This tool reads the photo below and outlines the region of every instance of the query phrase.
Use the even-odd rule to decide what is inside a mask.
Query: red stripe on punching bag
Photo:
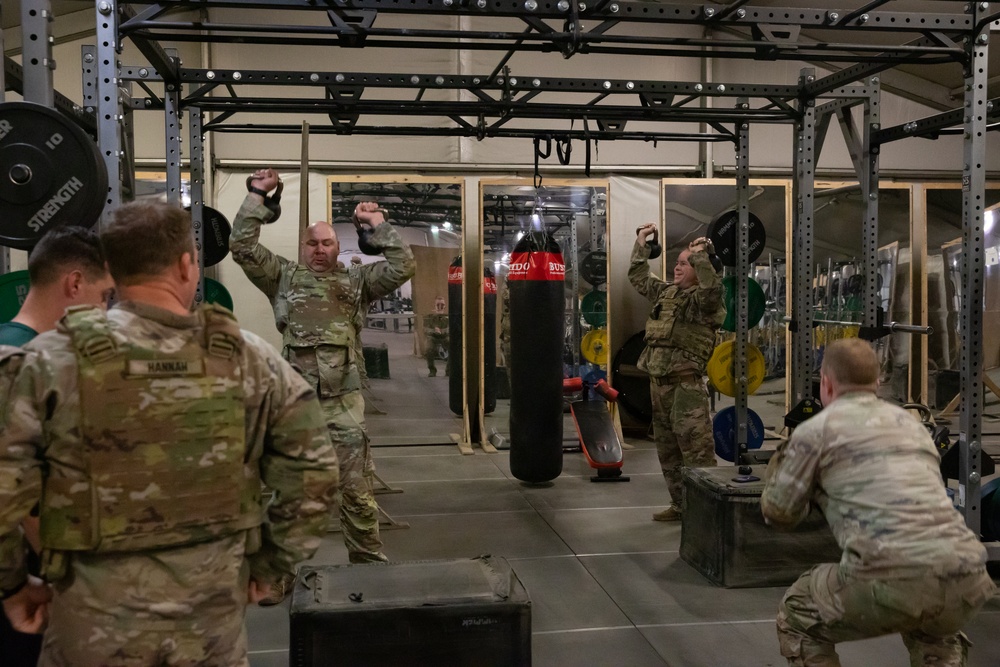
[[[535,280],[540,281],[549,280],[562,282],[565,277],[565,266],[561,252],[541,252],[516,252],[512,254],[509,267],[508,280],[512,281],[527,280]]]

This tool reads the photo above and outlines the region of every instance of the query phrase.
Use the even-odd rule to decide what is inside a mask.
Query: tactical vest
[[[352,289],[349,271],[339,270],[325,274],[317,274],[302,266],[297,266],[292,270],[282,275],[279,290],[280,298],[275,301],[276,317],[283,335],[284,356],[317,392],[319,398],[329,398],[360,390],[361,381],[357,363],[357,319],[359,312],[356,292]]]
[[[317,274],[302,266],[297,266],[292,270],[282,275],[278,292],[281,297],[275,302],[276,316],[283,335],[283,345],[291,347],[303,347],[325,345],[352,347],[356,338],[354,321],[357,311],[357,297],[352,288],[348,271],[337,271],[325,274]]]
[[[80,401],[80,445],[85,466],[65,476],[47,476],[41,506],[41,541],[46,550],[122,552],[179,546],[202,542],[257,527],[262,523],[259,470],[245,464],[245,402],[241,363],[243,341],[237,322],[227,310],[210,305],[201,307],[204,334],[171,354],[133,344],[116,334],[102,309],[86,306],[69,309],[64,319],[77,357]]]
[[[688,357],[697,362],[706,363],[714,351],[716,337],[714,328],[703,323],[689,321],[688,311],[691,305],[691,297],[675,286],[670,286],[663,291],[659,299],[655,302],[649,318],[646,323],[645,340],[649,347],[669,347],[679,349]]]

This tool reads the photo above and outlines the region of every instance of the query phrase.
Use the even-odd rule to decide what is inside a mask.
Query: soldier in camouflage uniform
[[[384,561],[378,523],[378,507],[374,497],[374,464],[366,431],[357,344],[359,315],[373,300],[386,296],[412,277],[416,268],[411,250],[372,202],[360,203],[355,210],[355,224],[364,223],[373,227],[370,242],[382,251],[385,261],[347,267],[338,264],[339,242],[331,224],[322,221],[307,228],[303,254],[305,266],[280,257],[259,243],[260,225],[273,217],[260,193],[275,189],[279,181],[276,171],[267,169],[255,172],[249,182],[256,191],[249,193],[234,221],[230,243],[231,253],[252,283],[266,295],[272,306],[277,328],[283,335],[283,354],[318,392],[327,424],[340,461],[340,522],[351,563]]]
[[[768,465],[760,507],[768,524],[792,528],[809,513],[812,502],[822,509],[843,552],[841,563],[816,565],[791,586],[780,603],[777,624],[781,652],[792,666],[832,667],[841,665],[834,647],[838,643],[899,632],[909,651],[911,665],[965,666],[969,642],[959,630],[996,591],[985,569],[986,551],[975,534],[967,528],[947,495],[940,471],[939,455],[925,427],[904,410],[877,398],[879,364],[870,344],[858,339],[843,339],[827,345],[822,363],[820,392],[825,409],[798,427],[789,441],[782,443]]]
[[[4,610],[18,629],[38,629],[48,616],[40,665],[247,665],[245,605],[260,600],[316,550],[328,525],[338,476],[336,452],[327,434],[315,393],[279,354],[255,335],[241,330],[230,312],[216,305],[190,310],[200,278],[189,213],[159,202],[120,207],[101,237],[122,302],[108,312],[88,305],[70,309],[57,328],[34,339],[11,389],[0,432],[0,590],[17,593],[4,601]],[[26,581],[23,540],[18,524],[36,503],[40,504],[42,574],[52,589],[49,603],[45,586]],[[262,504],[262,484],[276,490],[270,505]]]
[[[438,296],[435,300],[434,312],[423,316],[423,329],[426,340],[425,345],[425,356],[430,377],[436,376],[437,371],[435,363],[439,347],[443,346],[447,350],[449,343],[449,317],[445,310],[446,304],[443,296]],[[448,375],[450,362],[447,360],[445,374]]]
[[[671,506],[653,515],[656,521],[674,521],[680,519],[682,494],[682,467],[702,467],[716,465],[708,394],[704,379],[706,364],[714,349],[716,330],[724,323],[725,312],[721,279],[712,266],[709,254],[714,252],[710,241],[703,237],[695,240],[679,256],[674,271],[674,283],[668,283],[650,275],[648,260],[650,252],[647,241],[656,231],[656,223],[649,223],[640,228],[630,261],[629,280],[638,292],[653,302],[645,333],[646,346],[638,362],[638,368],[649,373],[653,416],[653,434],[661,467],[671,498]]]

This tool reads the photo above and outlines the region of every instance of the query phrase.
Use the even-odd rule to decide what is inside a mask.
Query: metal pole
[[[204,146],[202,130],[203,117],[200,107],[190,107],[188,111],[189,117],[190,145],[190,168],[191,210],[192,224],[195,243],[198,253],[198,262],[200,274],[200,280],[195,294],[194,305],[198,307],[204,300],[204,240],[205,236],[204,225],[204,167],[203,152]]]
[[[737,209],[738,213],[736,281],[736,325],[734,349],[734,376],[737,381],[735,398],[737,433],[734,462],[739,465],[740,455],[747,450],[748,394],[748,368],[747,359],[748,313],[749,237],[749,122],[737,123],[736,171]],[[746,108],[747,102],[746,98],[737,98],[737,108]]]
[[[800,104],[801,119],[796,124],[796,139],[795,143],[793,193],[796,203],[796,208],[793,214],[793,242],[795,250],[792,267],[791,292],[793,325],[791,335],[792,352],[790,372],[792,402],[793,406],[812,394],[811,383],[813,359],[812,287],[809,282],[813,263],[813,242],[815,124],[815,99],[805,99]],[[801,87],[814,80],[814,69],[805,68],[801,71],[799,80]]]
[[[962,275],[960,380],[961,398],[959,446],[959,505],[969,528],[979,535],[981,523],[981,461],[983,386],[983,358],[984,250],[983,237],[986,160],[988,42],[988,31],[972,37],[966,46],[967,60],[965,67],[963,195],[962,202],[963,229]],[[980,17],[977,3],[970,3],[969,10],[977,21]],[[990,554],[991,560],[1000,556],[1000,545],[994,545]]]

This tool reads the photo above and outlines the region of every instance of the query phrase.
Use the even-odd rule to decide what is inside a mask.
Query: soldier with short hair
[[[709,258],[715,251],[707,237],[698,238],[679,254],[671,284],[650,275],[648,263],[650,252],[647,240],[656,233],[656,222],[640,227],[630,260],[629,279],[634,288],[653,303],[645,330],[646,345],[636,365],[649,374],[653,416],[652,425],[659,461],[671,498],[671,505],[653,515],[655,521],[675,521],[681,518],[683,486],[682,467],[710,467],[716,464],[708,393],[704,377],[707,363],[714,349],[717,331],[725,319],[722,282]]]
[[[359,354],[361,349],[357,342],[360,314],[374,300],[388,295],[412,277],[416,268],[412,252],[375,203],[362,201],[354,211],[355,224],[371,226],[369,244],[380,250],[386,260],[346,267],[338,261],[340,242],[331,224],[324,221],[308,226],[302,243],[303,264],[278,256],[259,242],[261,225],[274,217],[266,198],[281,182],[273,168],[256,171],[248,180],[248,194],[234,221],[230,244],[233,257],[253,284],[266,295],[272,306],[276,325],[283,338],[283,354],[318,393],[332,442],[336,445],[340,466],[340,522],[351,563],[385,561],[378,526],[378,506],[374,497],[374,465],[365,425]]]
[[[65,225],[46,232],[32,250],[28,260],[29,290],[18,312],[10,322],[0,324],[0,344],[21,346],[28,342],[40,333],[53,329],[67,307],[84,304],[107,305],[114,294],[114,285],[108,270],[100,239],[94,231],[74,225]]]
[[[780,444],[768,467],[760,507],[768,524],[791,529],[808,515],[814,502],[823,512],[843,552],[840,563],[819,564],[801,576],[787,591],[779,607],[777,626],[781,653],[792,667],[839,667],[835,644],[899,632],[910,653],[910,665],[965,666],[969,643],[960,629],[997,590],[986,570],[986,549],[952,505],[941,474],[939,455],[926,428],[905,410],[877,398],[879,364],[871,344],[856,338],[835,341],[825,347],[820,388],[823,410],[797,427],[789,440]]]
[[[39,334],[54,329],[67,307],[88,304],[106,307],[115,291],[98,235],[90,229],[74,225],[64,225],[47,231],[30,252],[28,260],[29,289],[18,312],[11,321],[0,324],[0,345],[23,346]],[[15,632],[5,615],[0,614],[0,644],[3,648],[5,667],[36,666],[41,649],[41,635]],[[37,507],[22,523],[28,545],[28,569],[32,576],[38,575],[37,553],[39,549]],[[20,364],[20,355],[12,349],[7,351],[5,368],[9,371]],[[0,398],[0,406],[5,398],[5,392]]]
[[[40,665],[178,664],[231,666],[248,664],[244,615],[247,602],[257,602],[315,552],[326,529],[337,483],[337,462],[313,391],[266,342],[239,327],[230,311],[209,304],[190,311],[201,276],[188,212],[161,203],[135,203],[121,207],[101,236],[121,301],[107,313],[97,307],[70,308],[57,329],[35,338],[13,384],[0,427],[0,584],[5,612],[18,630],[39,630],[48,618]],[[43,576],[52,589],[27,580],[19,521],[39,502]],[[262,483],[275,490],[272,502],[263,506]]]

